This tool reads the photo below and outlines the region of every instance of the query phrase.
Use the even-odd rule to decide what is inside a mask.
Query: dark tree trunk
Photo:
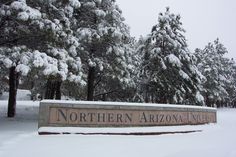
[[[60,81],[56,81],[56,100],[61,100],[61,86],[62,82]]]
[[[167,104],[168,99],[166,98],[168,97],[166,92],[163,90],[161,90],[160,95],[159,102],[157,103]]]
[[[48,78],[46,86],[45,99],[52,99],[56,98],[57,100],[61,100],[61,86],[62,82],[60,81],[56,81],[49,79]]]
[[[152,103],[154,103],[154,93],[152,91],[151,98]]]
[[[50,94],[51,96],[50,92],[51,94],[51,87],[50,89],[51,85],[51,82],[48,78],[46,85],[46,89],[44,97],[46,99],[50,99]]]
[[[148,85],[145,85],[145,103],[148,103],[149,102],[148,93],[148,88],[149,90]]]
[[[50,99],[54,99],[55,97],[55,84],[52,80],[51,82],[51,90],[50,88],[51,92],[50,95]]]
[[[209,98],[207,92],[205,98],[205,102],[206,104],[205,105],[209,107],[211,106],[210,103]]]
[[[17,67],[11,67],[9,73],[9,93],[8,108],[8,112],[7,116],[9,117],[13,117],[15,116],[16,108],[16,102],[17,90],[19,83],[19,73],[15,71],[15,68]]]
[[[102,97],[102,101],[106,101],[106,94],[103,94]]]
[[[48,79],[46,85],[45,99],[54,99],[55,90],[54,89],[52,80]]]
[[[89,101],[93,101],[94,97],[94,88],[95,74],[95,67],[90,67],[89,70],[88,74],[87,87],[87,100]]]

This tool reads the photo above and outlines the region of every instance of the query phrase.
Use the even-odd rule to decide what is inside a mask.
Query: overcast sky
[[[228,56],[236,59],[236,0],[116,0],[120,7],[126,20],[126,23],[130,26],[131,30],[131,34],[137,38],[141,35],[145,36],[150,32],[153,25],[156,24],[159,11],[160,12],[164,12],[166,7],[169,6],[171,12],[176,13],[181,15],[184,29],[187,31],[185,35],[188,40],[189,47],[192,52],[196,48],[204,48],[207,43],[213,41],[219,36],[220,41],[225,45],[229,52]]]

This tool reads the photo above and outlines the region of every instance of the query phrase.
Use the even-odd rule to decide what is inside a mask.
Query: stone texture
[[[41,102],[40,106],[39,115],[39,127],[45,127],[49,126],[60,127],[125,127],[148,126],[156,126],[179,125],[193,125],[211,123],[216,123],[216,109],[208,108],[204,107],[204,108],[198,107],[200,108],[183,108],[183,106],[177,107],[164,107],[142,106],[133,106],[102,105],[94,105],[92,101],[90,105],[84,105],[78,102],[78,104],[61,103],[59,102]]]

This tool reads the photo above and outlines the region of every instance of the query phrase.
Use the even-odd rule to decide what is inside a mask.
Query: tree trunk
[[[103,94],[102,97],[102,101],[106,101],[106,94]]]
[[[205,98],[205,103],[207,104],[204,104],[208,107],[212,106],[210,104],[209,98],[207,92]]]
[[[151,102],[154,103],[155,103],[154,100],[154,93],[152,91],[151,98]]]
[[[11,67],[9,73],[9,93],[8,108],[8,112],[7,116],[9,117],[13,117],[15,116],[16,108],[16,102],[17,90],[19,83],[19,73],[15,71],[15,68],[17,67]]]
[[[52,80],[48,79],[46,85],[45,99],[54,99],[55,91],[54,89]]]
[[[51,82],[48,78],[46,85],[46,89],[44,97],[46,99],[50,99],[51,87],[50,89],[51,83]]]
[[[161,90],[160,95],[159,103],[166,104],[167,104],[168,99],[166,98],[168,97],[164,90]]]
[[[95,67],[90,67],[89,70],[88,74],[87,87],[87,100],[89,101],[93,101],[94,97],[94,88],[95,74]]]
[[[149,102],[148,93],[148,88],[149,90],[148,85],[145,85],[145,103],[148,103]]]
[[[61,81],[57,81],[55,82],[56,86],[56,100],[61,100],[61,86],[62,82]]]
[[[55,98],[57,100],[61,100],[61,86],[62,82],[61,81],[57,81],[49,79],[48,78],[46,86],[45,99],[53,99]]]

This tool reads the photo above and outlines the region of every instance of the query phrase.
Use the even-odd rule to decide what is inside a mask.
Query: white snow
[[[196,98],[198,102],[204,102],[204,97],[200,94],[199,90],[196,94]]]
[[[17,17],[19,20],[26,21],[29,19],[29,15],[25,12],[22,12],[18,13]]]
[[[10,68],[11,67],[13,63],[9,58],[5,58],[3,61],[4,65],[8,68]]]
[[[40,128],[40,131],[58,132],[91,133],[122,133],[145,132],[165,132],[201,130],[201,132],[186,134],[170,134],[157,136],[153,135],[147,136],[123,136],[119,135],[113,136],[91,135],[92,136],[76,135],[46,135],[42,136],[38,135],[37,123],[39,102],[37,101],[18,101],[20,100],[29,99],[29,91],[25,90],[19,90],[18,93],[17,109],[15,118],[6,118],[7,108],[7,101],[0,98],[0,157],[16,157],[30,157],[34,154],[34,157],[51,156],[56,156],[61,157],[78,155],[91,157],[96,156],[110,157],[111,156],[117,157],[122,156],[156,156],[158,153],[158,157],[186,157],[190,156],[197,157],[201,156],[204,157],[212,156],[217,157],[235,157],[234,143],[236,139],[235,133],[236,129],[236,109],[222,109],[218,110],[218,123],[216,124],[189,126],[177,126],[155,127],[112,128],[51,128]],[[81,104],[89,104],[104,105],[104,102],[81,102]],[[118,102],[105,102],[106,105],[121,105],[124,103]],[[143,105],[139,103],[128,103],[125,105]],[[75,101],[61,101],[65,103],[75,103]],[[56,101],[46,100],[43,102],[58,102]],[[158,106],[166,106],[168,107],[176,105],[163,105]],[[144,104],[148,106],[153,104]]]
[[[72,54],[72,56],[76,56],[77,54],[76,47],[75,46],[71,46],[69,49],[70,54]]]
[[[162,58],[161,57],[161,61],[160,62],[163,69],[164,70],[168,69],[167,68]]]
[[[106,14],[103,10],[97,9],[94,11],[97,16],[101,17],[105,17],[106,15]]]
[[[28,7],[25,2],[15,1],[12,3],[10,4],[12,5],[10,5],[12,9],[19,10],[23,10],[23,11],[27,10],[27,6]]]
[[[218,123],[216,124],[192,126],[157,127],[143,128],[110,128],[113,132],[136,131],[166,131],[203,130],[199,132],[187,134],[171,134],[156,136],[123,136],[119,135],[115,136],[93,135],[88,136],[82,135],[38,135],[37,130],[37,116],[39,102],[23,101],[17,101],[17,114],[16,118],[6,118],[7,101],[0,101],[0,156],[3,157],[33,157],[52,156],[62,157],[69,156],[81,156],[92,157],[96,156],[109,157],[131,156],[140,157],[148,156],[169,157],[210,157],[235,157],[236,155],[235,143],[236,139],[236,109],[222,109],[218,110]],[[110,130],[106,128],[80,128],[83,132],[106,131]]]
[[[182,64],[178,57],[177,57],[173,54],[171,54],[167,56],[166,59],[174,66],[181,67],[182,65]]]
[[[110,105],[127,106],[146,106],[155,107],[172,108],[180,108],[199,109],[199,108],[203,109],[212,110],[216,110],[216,108],[212,108],[199,106],[187,105],[180,105],[166,104],[162,104],[146,103],[136,103],[120,102],[112,102],[96,101],[76,101],[60,100],[61,101],[55,100],[44,100],[41,102],[46,103],[54,103],[73,104],[90,105]]]
[[[82,85],[86,85],[86,82],[82,81],[82,80],[81,76],[74,75],[71,73],[69,73],[68,79],[69,81],[77,83],[81,83]]]
[[[182,70],[180,70],[179,73],[182,78],[187,80],[191,78]]]
[[[18,89],[17,92],[17,100],[20,101],[30,100],[31,98],[31,92],[28,90]],[[8,92],[3,92],[2,96],[1,94],[0,96],[0,100],[8,100],[9,94]],[[1,102],[0,105],[1,107]]]
[[[17,17],[20,20],[27,21],[29,19],[37,19],[41,18],[41,14],[39,10],[32,8],[28,6],[27,5],[25,1],[16,1],[12,2],[10,6],[12,10],[13,9],[20,12],[18,14]]]
[[[18,66],[17,64],[16,71],[19,72],[24,76],[26,76],[30,70],[30,67],[28,66],[23,64],[19,64]]]
[[[209,125],[202,125],[197,128],[194,126],[182,126],[174,127],[174,128],[170,126],[160,127],[136,127],[118,128],[92,128],[74,127],[42,127],[38,129],[39,132],[56,133],[64,133],[79,134],[86,133],[90,134],[94,133],[98,134],[115,133],[115,134],[120,133],[131,133],[129,134],[136,133],[156,133],[175,132],[190,131],[194,131],[199,132],[208,126]],[[208,124],[213,126],[215,125],[213,124]]]
[[[77,0],[69,0],[70,5],[76,8],[79,8],[81,5],[79,1]]]

